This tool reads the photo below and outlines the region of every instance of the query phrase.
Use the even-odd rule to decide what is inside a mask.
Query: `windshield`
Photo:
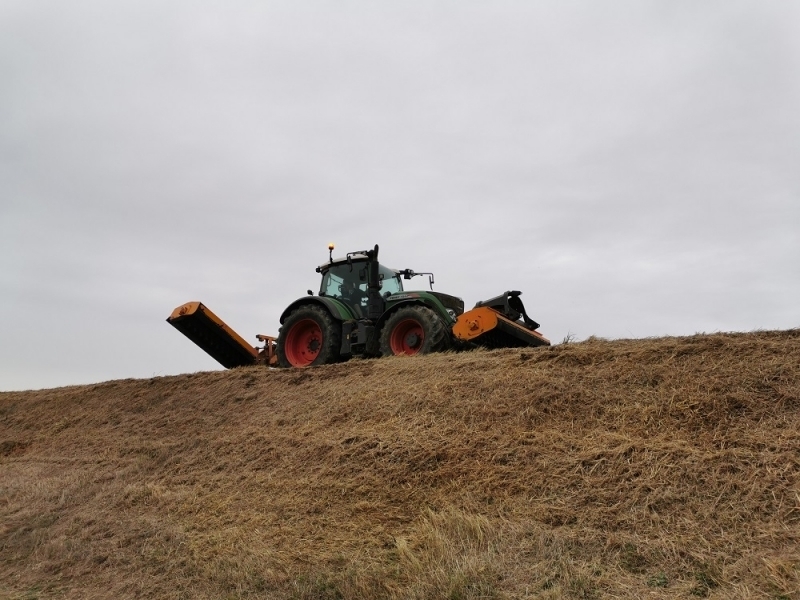
[[[402,292],[403,288],[402,282],[400,276],[393,271],[380,265],[379,271],[381,278],[381,292],[384,296]]]
[[[320,295],[340,299],[344,299],[366,307],[367,289],[367,262],[355,262],[351,265],[345,264],[333,266],[324,273],[320,289]],[[399,275],[389,268],[379,265],[380,288],[382,295],[393,294],[403,291],[402,282]]]

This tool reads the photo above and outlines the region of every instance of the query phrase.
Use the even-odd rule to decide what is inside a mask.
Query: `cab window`
[[[404,291],[400,276],[393,271],[381,265],[379,269],[381,280],[381,295],[394,294]]]
[[[332,267],[324,274],[321,284],[320,295],[342,299],[345,291],[357,288],[362,289],[365,293],[367,288],[366,273],[364,264],[355,263],[351,265],[345,264]]]
[[[320,295],[342,299],[347,296],[360,292],[365,298],[368,289],[366,263],[355,263],[351,265],[345,264],[332,267],[324,274],[321,284]],[[404,291],[401,280],[395,272],[381,265],[379,271],[381,295],[393,294]]]

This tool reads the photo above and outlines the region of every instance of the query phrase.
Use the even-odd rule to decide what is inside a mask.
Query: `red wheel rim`
[[[422,325],[417,321],[413,319],[405,319],[397,324],[391,332],[389,338],[389,344],[394,355],[412,355],[416,354],[421,350],[425,337]]]
[[[285,342],[284,349],[287,361],[294,367],[308,366],[316,359],[322,349],[323,341],[323,337],[321,328],[313,319],[303,319],[295,324],[288,333]]]

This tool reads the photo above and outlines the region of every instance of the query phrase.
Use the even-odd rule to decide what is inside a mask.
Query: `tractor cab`
[[[318,267],[317,271],[322,274],[319,296],[334,298],[341,301],[354,308],[356,313],[365,317],[367,312],[369,293],[369,276],[370,258],[364,253],[352,253],[346,257],[334,259]],[[378,287],[380,295],[384,298],[403,291],[401,272],[389,268],[378,264]]]

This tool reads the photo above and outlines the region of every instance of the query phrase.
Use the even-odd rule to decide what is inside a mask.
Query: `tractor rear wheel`
[[[340,357],[341,337],[341,327],[324,308],[317,306],[302,306],[291,313],[285,320],[279,334],[277,342],[277,353],[279,365],[283,367],[305,367],[338,362]]]
[[[451,342],[450,334],[444,321],[430,308],[423,306],[410,306],[399,309],[389,317],[381,331],[380,338],[380,349],[383,356],[426,354],[430,352],[444,351],[450,348]]]

